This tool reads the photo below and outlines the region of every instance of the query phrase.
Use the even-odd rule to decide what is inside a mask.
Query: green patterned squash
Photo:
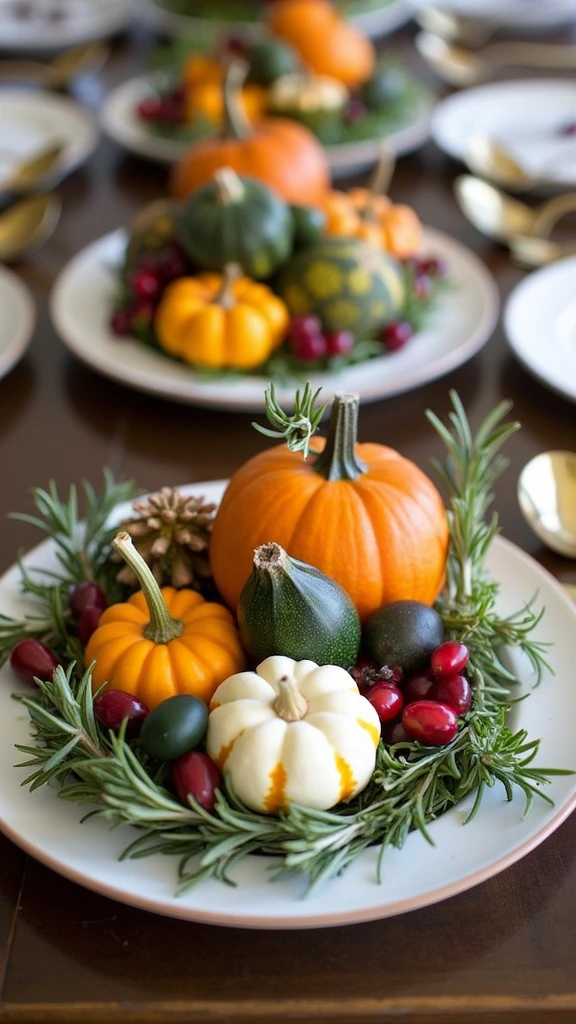
[[[292,315],[314,313],[320,318],[324,327],[329,330],[348,329],[359,339],[373,338],[381,328],[397,317],[405,298],[403,276],[399,263],[385,253],[356,238],[329,236],[295,254],[283,270],[279,280],[277,289]]]
[[[288,204],[264,183],[245,176],[240,176],[230,167],[222,167],[216,171],[211,181],[197,189],[184,204],[178,222],[178,236],[186,254],[201,268],[221,272],[228,263],[238,263],[246,275],[260,280],[268,278],[292,253],[294,226],[291,210]]]

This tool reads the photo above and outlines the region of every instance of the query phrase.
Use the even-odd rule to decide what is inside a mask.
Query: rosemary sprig
[[[273,382],[265,389],[265,403],[266,415],[273,429],[252,423],[255,429],[264,435],[273,438],[284,439],[289,450],[293,452],[302,451],[304,459],[308,457],[310,442],[319,425],[327,405],[316,407],[317,400],[322,388],[313,393],[308,381],[302,392],[296,391],[294,402],[294,413],[290,416],[283,411],[276,398]]]
[[[499,405],[473,436],[457,394],[452,393],[453,410],[446,428],[432,413],[428,416],[448,449],[446,467],[436,464],[449,496],[450,549],[447,573],[447,590],[438,603],[449,636],[466,641],[471,653],[470,672],[474,688],[474,702],[452,742],[438,749],[407,741],[388,747],[380,743],[376,768],[369,786],[352,803],[324,813],[295,805],[276,818],[256,813],[242,805],[227,783],[218,795],[215,813],[209,814],[191,800],[188,809],[179,804],[141,753],[137,741],[127,742],[123,734],[105,733],[93,718],[90,669],[77,682],[72,671],[57,670],[52,682],[41,684],[39,697],[24,698],[35,732],[34,743],[19,748],[30,758],[24,763],[34,769],[24,782],[34,788],[54,778],[61,780],[60,797],[89,806],[113,825],[130,822],[139,831],[123,856],[140,857],[162,853],[179,857],[179,892],[210,876],[232,884],[231,870],[240,859],[255,851],[276,855],[272,879],[294,872],[306,878],[307,892],[343,871],[367,846],[379,845],[377,872],[380,877],[384,855],[389,846],[401,847],[411,831],[418,828],[431,843],[430,823],[465,797],[473,797],[468,821],[478,812],[485,791],[499,783],[509,801],[518,789],[524,794],[526,814],[536,794],[551,803],[541,787],[566,771],[533,766],[540,742],[506,725],[515,676],[505,667],[501,646],[517,647],[529,657],[537,679],[546,666],[542,645],[530,636],[541,616],[529,603],[515,615],[500,617],[496,610],[497,585],[485,577],[484,562],[490,542],[499,530],[496,515],[486,518],[492,499],[491,486],[506,464],[499,450],[516,425],[503,423],[510,406]],[[279,436],[291,436],[292,419],[297,429],[292,439],[302,451],[319,421],[314,414],[315,396],[308,389],[294,418],[286,417],[271,395]]]

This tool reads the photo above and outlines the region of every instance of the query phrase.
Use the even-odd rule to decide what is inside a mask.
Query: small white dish
[[[114,337],[109,328],[110,313],[116,291],[116,267],[120,264],[126,244],[126,232],[118,231],[105,236],[84,249],[63,269],[53,289],[50,306],[53,323],[64,343],[76,357],[97,372],[129,387],[184,403],[233,410],[260,411],[264,409],[264,391],[268,381],[266,377],[254,375],[208,379],[196,375],[193,369],[134,339]],[[417,334],[402,350],[347,368],[338,374],[312,373],[308,375],[313,388],[322,387],[324,400],[341,390],[356,391],[364,402],[374,401],[407,391],[440,377],[472,358],[490,337],[498,316],[499,300],[495,282],[477,256],[448,236],[426,228],[424,253],[445,259],[454,285],[441,296],[429,326]],[[291,404],[295,386],[276,386],[276,396],[281,403]]]
[[[23,161],[30,159],[50,144],[58,142],[64,147],[57,171],[59,177],[68,174],[85,162],[94,149],[98,140],[98,128],[95,120],[85,108],[67,97],[34,89],[2,87],[0,91],[0,192],[9,179],[14,168]]]
[[[0,265],[0,379],[6,376],[22,357],[28,346],[34,330],[36,319],[35,305],[32,297],[26,286],[15,273]]]
[[[528,371],[543,383],[570,400],[576,401],[576,256],[555,262],[528,275],[512,292],[507,301],[504,312],[504,327],[512,350]]]
[[[562,129],[576,122],[576,78],[570,79],[529,79],[498,82],[463,90],[449,96],[437,104],[432,116],[431,136],[440,148],[454,158],[466,162],[466,141],[474,134],[488,136],[501,145],[528,173],[554,187],[574,187],[576,183],[576,135],[562,133]]]
[[[437,4],[437,0],[405,0],[412,9],[419,10],[428,6],[438,6],[459,16],[485,20],[503,28],[553,28],[568,24],[576,18],[576,0],[442,0],[442,4]]]
[[[536,796],[530,813],[524,817],[525,797],[519,789],[509,803],[501,786],[487,787],[475,818],[463,824],[474,803],[471,796],[429,825],[432,847],[417,830],[409,835],[402,849],[389,849],[384,858],[382,884],[376,882],[377,848],[366,849],[344,874],[319,887],[308,899],[303,899],[303,880],[292,877],[272,883],[269,870],[275,862],[269,857],[251,855],[231,869],[235,887],[210,879],[181,896],[175,897],[178,858],[160,854],[140,859],[118,859],[137,833],[127,825],[112,831],[102,818],[91,817],[80,825],[82,814],[89,809],[58,799],[58,787],[44,786],[31,793],[21,783],[31,769],[13,767],[27,758],[13,746],[31,742],[28,712],[10,697],[13,691],[21,690],[7,665],[0,672],[0,829],[14,842],[53,871],[107,897],[157,914],[216,925],[265,929],[309,929],[358,923],[385,918],[427,906],[469,889],[498,874],[531,852],[560,826],[576,806],[576,775],[553,776],[544,791],[554,802],[552,806]],[[576,719],[576,689],[571,682],[576,654],[576,605],[542,567],[512,544],[498,537],[490,548],[487,571],[499,585],[498,608],[503,617],[518,611],[537,594],[537,607],[545,608],[532,639],[551,645],[545,652],[550,669],[536,688],[528,660],[512,654],[511,662],[525,699],[518,702],[510,725],[541,741],[535,766],[573,770],[576,766],[573,723]],[[19,570],[14,566],[0,581],[0,612],[17,618],[32,611],[19,591]],[[24,566],[48,569],[56,567],[55,545],[48,540],[24,557]],[[218,502],[225,487],[223,480],[189,485],[186,490]]]
[[[111,90],[104,101],[100,114],[100,122],[103,131],[123,148],[135,154],[161,163],[172,164],[182,156],[190,143],[153,134],[137,114],[138,103],[156,93],[160,77],[153,74],[131,79]],[[396,129],[385,137],[388,147],[397,155],[402,155],[417,149],[425,143],[429,136],[434,97],[430,94],[423,97],[416,105],[411,119],[402,127]],[[333,177],[358,173],[374,165],[378,158],[381,139],[371,139],[363,141],[326,147],[326,152]]]
[[[108,37],[122,30],[129,23],[131,12],[131,0],[0,0],[0,51],[25,52],[30,54],[55,52],[70,46]]]

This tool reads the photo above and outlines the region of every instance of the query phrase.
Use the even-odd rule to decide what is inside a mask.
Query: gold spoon
[[[477,18],[460,16],[441,7],[427,5],[417,10],[415,14],[415,19],[422,28],[427,32],[437,35],[450,42],[462,42],[469,45],[477,45],[485,43],[494,33],[498,26],[494,23],[488,20]]]
[[[513,236],[546,236],[555,224],[564,214],[576,210],[576,191],[555,197],[533,208],[508,195],[485,181],[472,175],[461,175],[454,181],[454,192],[461,210],[476,228],[484,234],[496,240],[506,242]]]
[[[479,133],[472,133],[467,140],[463,158],[472,171],[481,176],[489,178],[508,188],[519,191],[532,188],[549,180],[544,172],[537,176],[531,174],[523,168],[519,162],[512,157],[503,146],[487,136]]]
[[[32,157],[18,164],[12,171],[8,179],[0,186],[0,190],[4,192],[20,193],[29,191],[37,187],[39,183],[44,182],[58,167],[61,161],[61,157],[65,147],[61,142],[52,142],[46,146]]]
[[[576,558],[576,453],[560,450],[540,453],[523,468],[518,481],[517,494],[520,509],[530,528],[547,547],[569,558]]]
[[[420,54],[429,64],[438,76],[448,83],[460,87],[468,87],[490,79],[495,69],[509,65],[558,69],[564,67],[576,70],[576,45],[569,45],[514,42],[501,42],[492,44],[474,52],[450,43],[445,39],[432,33],[424,32],[416,35],[415,44]]]
[[[46,88],[65,89],[77,75],[87,70],[94,72],[100,71],[109,54],[109,48],[99,41],[94,41],[64,50],[49,63],[33,60],[0,60],[0,81],[8,80],[29,81]]]
[[[516,263],[524,267],[540,267],[571,256],[576,255],[576,244],[563,244],[545,238],[526,235],[514,235],[508,241],[511,254]]]
[[[55,230],[61,214],[61,204],[59,198],[53,193],[44,193],[20,200],[0,214],[0,263],[13,263],[45,242]]]

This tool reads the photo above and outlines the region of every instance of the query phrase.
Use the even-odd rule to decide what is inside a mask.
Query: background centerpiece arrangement
[[[516,425],[502,422],[508,406],[497,408],[473,437],[456,395],[449,429],[429,414],[448,449],[446,468],[437,467],[448,494],[448,513],[434,484],[420,469],[389,447],[356,443],[357,400],[348,394],[334,400],[327,442],[312,437],[323,413],[307,388],[288,417],[268,394],[269,431],[287,441],[249,460],[233,477],[218,508],[169,488],[135,505],[117,533],[109,518],[116,501],[128,494],[108,477],[102,497],[85,487],[88,506],[85,527],[79,528],[74,494],[62,505],[55,490],[35,492],[38,517],[27,517],[56,541],[58,569],[48,580],[21,568],[21,588],[37,601],[37,614],[20,621],[2,618],[0,649],[20,678],[39,687],[36,696],[20,696],[30,715],[36,738],[24,747],[32,789],[57,778],[62,798],[89,805],[113,823],[128,822],[140,830],[126,854],[179,853],[182,888],[209,877],[228,879],[236,861],[256,850],[276,855],[276,877],[300,871],[312,886],[339,873],[370,845],[401,847],[415,828],[432,841],[433,820],[470,794],[476,795],[469,818],[478,811],[485,788],[500,780],[509,800],[520,786],[529,803],[554,771],[531,767],[539,742],[507,723],[516,680],[500,658],[503,644],[525,652],[538,677],[545,667],[541,644],[530,637],[541,616],[528,605],[504,619],[495,609],[497,587],[484,573],[485,556],[498,530],[496,518],[487,519],[492,481],[505,465],[498,451]]]

